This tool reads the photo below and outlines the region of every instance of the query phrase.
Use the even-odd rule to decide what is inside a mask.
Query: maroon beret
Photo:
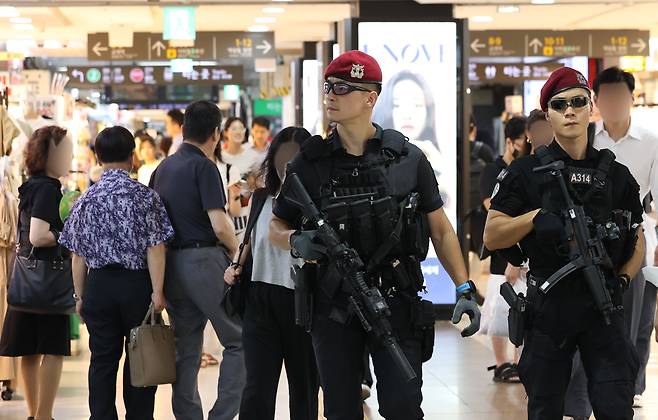
[[[347,81],[361,83],[382,83],[382,72],[380,67],[376,60],[371,56],[363,52],[357,50],[353,50],[342,54],[331,62],[326,69],[324,75],[325,80],[332,76]]]
[[[566,67],[562,67],[552,72],[550,76],[544,85],[541,90],[540,102],[541,108],[544,112],[547,112],[550,99],[559,93],[572,88],[583,88],[589,90],[589,85],[587,80],[582,73],[572,68]]]

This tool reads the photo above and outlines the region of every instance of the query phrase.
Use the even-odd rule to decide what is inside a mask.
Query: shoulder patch
[[[506,169],[502,169],[498,176],[497,177],[497,181],[501,182],[502,181],[506,178],[509,173],[510,172]],[[498,185],[497,186],[498,188]]]
[[[494,187],[491,197],[492,200],[495,196],[496,196],[500,189],[500,182],[497,182],[495,186]]]

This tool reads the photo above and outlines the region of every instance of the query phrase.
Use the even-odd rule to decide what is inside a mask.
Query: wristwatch
[[[82,300],[82,299],[77,293],[73,293],[72,298],[73,296],[73,298],[76,303]]]
[[[629,289],[631,281],[631,277],[629,275],[625,274],[622,274],[618,275],[618,280],[619,278],[622,288],[622,290],[625,291]]]
[[[457,293],[460,294],[474,294],[477,290],[475,285],[473,281],[469,280],[465,283],[464,283],[456,288]]]

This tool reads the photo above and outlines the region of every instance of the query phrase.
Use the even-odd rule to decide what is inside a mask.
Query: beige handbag
[[[173,331],[169,325],[165,325],[161,317],[156,324],[156,316],[152,303],[141,325],[131,330],[128,351],[130,366],[131,385],[135,387],[141,387],[156,386],[162,384],[170,384],[176,381],[175,341]],[[150,317],[150,325],[148,322]]]

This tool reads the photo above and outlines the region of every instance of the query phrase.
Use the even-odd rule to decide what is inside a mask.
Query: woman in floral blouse
[[[156,192],[129,177],[135,145],[132,134],[123,127],[116,126],[103,130],[97,137],[95,147],[98,161],[102,163],[104,171],[101,180],[91,187],[75,204],[61,234],[60,243],[73,253],[73,273],[78,313],[87,324],[90,335],[91,364],[89,371],[89,402],[92,419],[117,419],[115,403],[117,371],[124,347],[128,342],[130,330],[141,323],[151,302],[159,312],[166,306],[163,291],[165,261],[165,242],[173,237],[174,232],[163,204]],[[130,385],[129,362],[126,358],[123,377],[124,402],[128,418],[144,420],[152,419],[156,387],[136,388]]]

